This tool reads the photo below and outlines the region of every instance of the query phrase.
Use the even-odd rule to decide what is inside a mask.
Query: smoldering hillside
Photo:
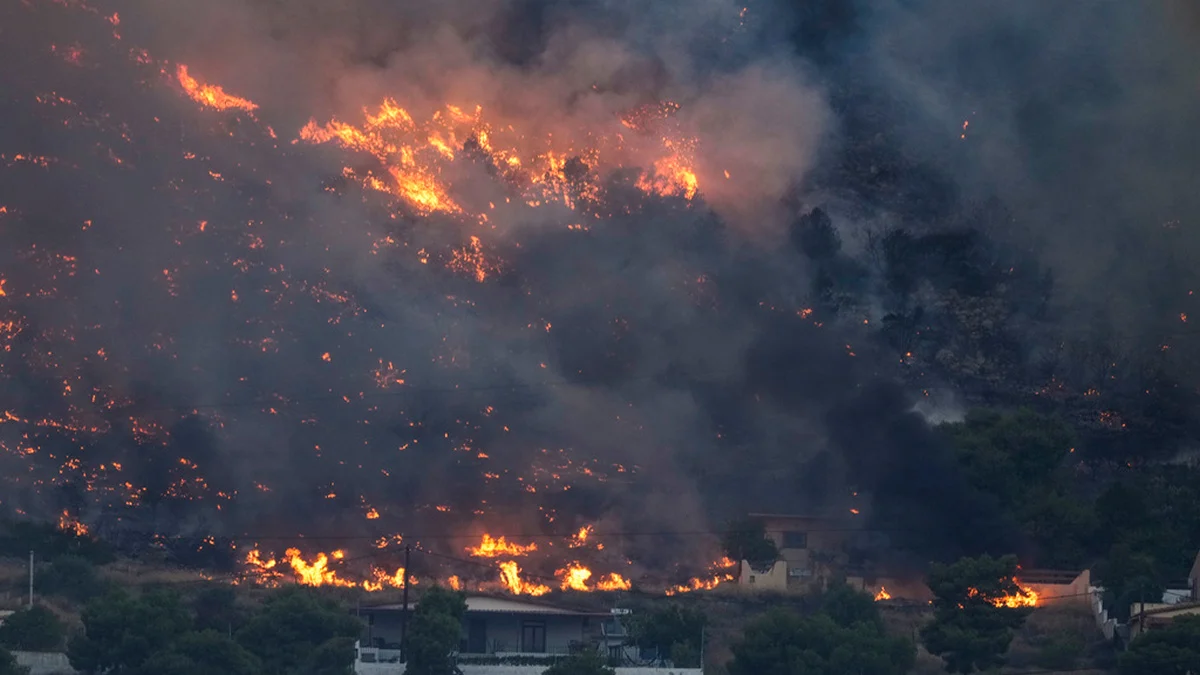
[[[1143,171],[1110,172],[1094,157],[1078,174],[1060,168],[1114,130],[1154,137],[1185,117],[1149,100],[1132,106],[1121,87],[1089,93],[1094,126],[1076,136],[1047,144],[1050,125],[1071,129],[1082,112],[1061,93],[1075,72],[1035,67],[1034,54],[1080,64],[1129,87],[1177,91],[1182,65],[1147,83],[1136,73],[1173,63],[1169,38],[1129,73],[1117,44],[1099,44],[1090,32],[1066,43],[1027,9],[996,10],[990,22],[934,4],[868,10],[847,3],[34,3],[4,9],[1,216],[6,331],[1,395],[11,418],[0,430],[6,452],[7,507],[29,515],[53,517],[65,509],[114,538],[155,533],[240,538],[396,533],[570,532],[584,523],[610,533],[718,530],[730,517],[752,510],[849,512],[924,556],[1021,546],[984,497],[967,488],[947,448],[914,408],[919,400],[1046,402],[1082,415],[1119,408],[1131,431],[1096,426],[1096,444],[1145,442],[1149,406],[1175,406],[1178,423],[1152,439],[1165,451],[1190,437],[1191,414],[1157,346],[1186,309],[1189,206],[1175,184],[1137,190]],[[341,181],[343,165],[363,161],[333,148],[291,143],[307,120],[361,118],[387,96],[423,117],[448,104],[481,106],[530,142],[550,135],[583,145],[625,109],[670,99],[681,106],[674,120],[696,140],[696,199],[656,195],[638,189],[628,173],[647,157],[632,149],[623,168],[603,176],[604,217],[563,207],[500,207],[486,225],[426,214]],[[258,104],[253,116],[200,109],[165,77],[162,63],[188,63],[203,78]],[[620,544],[632,559],[656,564],[705,550],[712,539],[630,537]],[[454,184],[465,200],[503,202],[485,161],[455,165]],[[1104,300],[1096,264],[1120,269],[1130,305],[1171,309],[1134,322]],[[1094,12],[1095,26],[1120,26],[1130,40],[1168,25],[1124,10]],[[1191,155],[1110,151],[1174,177]],[[1006,59],[1002,49],[954,57],[998,30],[1026,59]],[[1091,198],[1136,195],[1118,213]],[[1036,92],[1041,114],[1031,116],[1017,91]],[[1166,267],[1150,252],[1169,249],[1182,263]],[[1119,346],[1122,376],[1114,383],[1109,351]]]

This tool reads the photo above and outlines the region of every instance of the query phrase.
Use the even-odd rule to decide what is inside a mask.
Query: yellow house
[[[766,590],[782,592],[803,592],[824,585],[846,566],[848,559],[844,545],[853,530],[844,519],[816,516],[751,513],[748,518],[762,523],[767,537],[776,544],[780,557],[770,569],[756,570],[743,560],[738,584],[748,590]]]

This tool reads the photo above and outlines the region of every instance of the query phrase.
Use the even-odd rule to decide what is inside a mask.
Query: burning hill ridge
[[[599,368],[572,363],[581,318],[556,306],[560,281],[539,277],[522,243],[500,230],[521,219],[555,222],[556,237],[583,238],[593,226],[649,208],[677,219],[696,217],[705,187],[695,163],[704,146],[677,122],[677,103],[643,104],[571,139],[524,130],[478,106],[444,105],[422,120],[390,98],[364,110],[360,119],[311,119],[291,134],[275,128],[271,107],[126,42],[119,13],[81,2],[28,1],[3,11],[16,22],[57,26],[54,37],[30,31],[4,48],[5,57],[29,56],[28,75],[7,91],[0,113],[17,132],[1,134],[0,230],[8,248],[0,268],[0,449],[7,467],[5,507],[23,516],[60,518],[65,529],[147,546],[167,546],[180,561],[231,568],[245,580],[383,588],[403,584],[404,568],[377,559],[413,528],[465,533],[485,522],[530,523],[552,540],[522,542],[486,537],[468,550],[431,542],[421,550],[486,562],[484,568],[447,575],[426,565],[418,578],[539,595],[552,589],[617,590],[643,577],[672,593],[710,588],[730,577],[722,565],[682,564],[656,546],[590,540],[585,523],[641,508],[632,495],[650,492],[636,453],[606,454],[614,443],[658,449],[624,393],[607,398],[583,386],[572,404],[602,420],[603,435],[542,423],[559,402],[546,394],[586,372],[618,370],[633,329],[621,310],[631,299],[616,294],[598,321],[604,344]],[[298,523],[317,530],[351,531],[376,548],[316,552],[297,537],[278,553],[245,544]],[[714,307],[696,263],[669,269],[683,303],[700,311]],[[319,145],[328,146],[345,168],[318,190]],[[715,546],[710,537],[683,547],[708,561]],[[586,252],[591,242],[565,243]]]

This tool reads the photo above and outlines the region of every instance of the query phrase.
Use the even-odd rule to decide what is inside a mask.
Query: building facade
[[[844,572],[849,562],[846,545],[852,529],[845,519],[818,516],[752,513],[747,517],[762,524],[767,537],[773,541],[779,552],[779,559],[768,569],[753,569],[746,561],[742,561],[739,577],[739,585],[748,590],[787,592],[803,592],[822,587]]]

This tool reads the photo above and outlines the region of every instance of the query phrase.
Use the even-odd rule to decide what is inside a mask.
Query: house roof
[[[509,613],[566,616],[610,616],[610,611],[589,611],[558,607],[547,604],[485,596],[466,596],[467,613]],[[403,611],[405,607],[403,603],[395,603],[361,608],[365,611]],[[415,603],[409,602],[410,606],[415,607]]]
[[[1187,602],[1170,605],[1148,608],[1143,612],[1136,611],[1136,604],[1131,615],[1131,621],[1135,622],[1139,620],[1143,617],[1147,620],[1158,618],[1171,618],[1178,616],[1196,614],[1200,614],[1200,602]]]
[[[747,517],[752,519],[775,520],[784,520],[805,521],[814,522],[812,521],[830,522],[844,520],[846,519],[842,517],[829,515],[807,514],[788,514],[766,513],[748,513]]]

